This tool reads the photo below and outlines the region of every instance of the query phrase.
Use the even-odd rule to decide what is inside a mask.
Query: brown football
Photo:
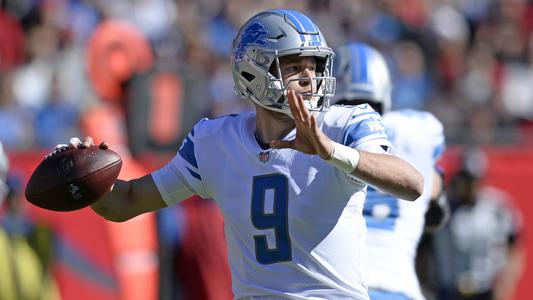
[[[37,167],[30,178],[25,191],[25,196],[30,203],[42,208],[55,211],[70,211],[83,208],[93,203],[110,190],[121,170],[122,161],[119,155],[110,149],[102,149],[96,145],[86,148],[75,148],[56,153],[44,159]]]

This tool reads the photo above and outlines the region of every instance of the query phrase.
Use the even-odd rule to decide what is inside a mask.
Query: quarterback
[[[331,74],[333,54],[317,26],[306,16],[296,11],[279,9],[263,11],[252,17],[242,26],[233,42],[232,69],[236,92],[254,103],[255,112],[200,120],[186,137],[176,155],[165,167],[132,181],[117,180],[113,189],[91,206],[96,212],[111,221],[125,221],[140,214],[173,205],[195,194],[215,200],[222,210],[225,220],[225,232],[232,275],[232,288],[236,299],[369,299],[361,274],[363,259],[361,255],[366,229],[362,213],[367,183],[403,199],[416,200],[423,191],[423,179],[420,173],[407,162],[388,153],[390,146],[380,115],[367,106],[347,108],[329,105],[335,89],[335,80]],[[88,136],[82,143],[71,143],[70,147],[85,147],[93,142]]]

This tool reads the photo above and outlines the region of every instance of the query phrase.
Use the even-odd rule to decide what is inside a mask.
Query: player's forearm
[[[129,181],[117,180],[112,190],[91,206],[94,211],[101,216],[110,221],[117,222],[124,222],[143,213],[153,211],[167,206],[162,199],[150,175],[147,175],[143,177]]]
[[[97,214],[110,221],[117,222],[123,222],[128,220],[133,217],[131,214],[131,208],[129,196],[131,193],[131,183],[127,181],[117,180],[114,185],[112,191],[106,194],[98,201],[91,205],[91,207]]]
[[[360,159],[358,164],[352,175],[381,190],[404,200],[415,200],[422,194],[424,186],[424,180],[421,174],[413,166],[401,159],[392,155],[371,153],[364,151],[359,151],[360,155]]]

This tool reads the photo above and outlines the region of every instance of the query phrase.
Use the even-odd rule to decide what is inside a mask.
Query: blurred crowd
[[[235,0],[1,0],[0,5],[0,139],[7,149],[25,149],[48,148],[73,136],[83,134],[79,118],[93,107],[109,103],[124,102],[143,94],[135,78],[155,70],[175,73],[183,83],[185,103],[180,115],[195,119],[184,123],[179,132],[186,132],[199,116],[215,116],[251,109],[250,104],[234,95],[229,59],[232,40],[243,21],[259,10],[269,7],[283,7],[296,9],[310,15],[320,27],[332,47],[351,41],[363,41],[374,45],[387,57],[394,78],[393,105],[398,108],[408,107],[432,111],[444,124],[449,144],[484,144],[531,143],[533,112],[533,2],[526,0],[408,0],[404,1],[322,0],[296,1],[279,0],[259,1]],[[125,41],[121,30],[115,30],[115,40],[105,36],[114,30],[105,30],[110,21],[126,24],[139,33],[135,41]]]

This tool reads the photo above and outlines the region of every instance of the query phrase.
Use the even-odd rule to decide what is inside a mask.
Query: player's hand
[[[83,143],[78,137],[73,137],[70,139],[68,144],[60,144],[56,145],[54,151],[50,153],[47,154],[46,157],[49,157],[57,153],[58,153],[74,148],[87,148],[93,145],[94,145],[93,138],[89,136],[88,136],[84,139]],[[105,141],[101,143],[100,142],[99,147],[102,149],[108,149],[108,145]]]
[[[307,154],[318,155],[327,160],[331,155],[333,151],[333,145],[331,139],[324,134],[318,127],[315,115],[310,113],[305,105],[303,97],[301,95],[297,95],[293,90],[288,90],[287,94],[290,110],[295,122],[296,130],[297,130],[295,139],[287,141],[279,140],[275,140],[270,143],[271,148],[289,148],[297,150]]]
[[[78,137],[74,137],[69,140],[69,144],[68,147],[69,149],[74,148],[87,148],[91,146],[95,145],[92,137],[91,136],[87,136],[82,142]],[[101,143],[100,142],[99,147],[102,149],[108,149],[108,145],[105,141]]]

